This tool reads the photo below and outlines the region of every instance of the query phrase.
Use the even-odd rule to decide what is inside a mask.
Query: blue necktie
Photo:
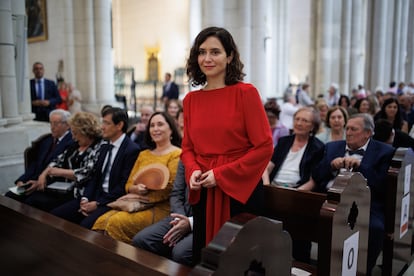
[[[38,98],[42,100],[44,99],[42,88],[41,80],[37,80],[37,86]]]

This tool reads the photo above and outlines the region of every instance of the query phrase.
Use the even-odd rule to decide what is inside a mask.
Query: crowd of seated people
[[[114,239],[128,243],[187,265],[195,265],[191,262],[192,246],[192,218],[191,207],[188,203],[184,173],[185,167],[179,162],[181,151],[180,146],[182,135],[182,111],[177,103],[178,111],[170,110],[171,116],[166,112],[154,112],[149,107],[147,118],[143,118],[139,130],[140,140],[135,144],[126,134],[128,127],[128,116],[124,110],[108,106],[102,110],[102,121],[100,129],[96,129],[98,121],[86,112],[81,112],[69,118],[67,111],[55,110],[50,115],[52,137],[59,139],[59,145],[52,149],[53,141],[51,137],[43,146],[37,161],[15,183],[19,186],[27,182],[34,183],[25,195],[18,196],[7,193],[11,197],[93,230],[104,233]],[[375,115],[371,110],[368,98],[360,98],[353,106],[347,96],[341,97],[337,104],[329,108],[325,100],[316,101],[315,105],[304,107],[296,106],[291,125],[291,136],[285,127],[283,135],[275,134],[280,124],[278,117],[280,110],[275,106],[265,103],[264,108],[267,113],[275,145],[272,157],[258,185],[272,185],[319,192],[327,192],[337,172],[348,170],[362,172],[371,189],[371,212],[368,263],[367,268],[370,273],[381,250],[384,231],[384,207],[385,175],[394,151],[386,142],[395,148],[401,146],[414,148],[413,139],[408,135],[410,123],[407,119],[414,115],[412,105],[405,104],[404,112],[397,97],[388,93],[380,110]],[[162,190],[151,189],[135,181],[138,172],[150,164],[163,164],[169,169],[168,185]],[[52,178],[60,177],[80,184],[76,188],[76,192],[63,199],[47,194],[43,190]],[[107,205],[118,200],[138,199],[144,207],[135,212],[130,212]],[[309,262],[309,244],[299,244],[298,250],[294,248],[294,259]],[[37,203],[39,194],[56,202],[43,205]],[[324,127],[319,127],[323,116]],[[348,110],[355,114],[349,116]]]

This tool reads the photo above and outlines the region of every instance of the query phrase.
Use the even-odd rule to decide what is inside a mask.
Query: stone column
[[[333,1],[325,0],[313,2],[317,5],[317,13],[312,15],[317,17],[316,37],[315,64],[315,72],[314,95],[325,94],[325,91],[333,80],[332,77],[332,62],[333,56],[332,49],[333,45],[332,41],[333,33],[332,31],[333,27]]]
[[[114,91],[114,73],[111,49],[111,0],[94,0],[94,7],[93,11],[94,15],[94,19],[95,49],[95,55],[96,93],[98,103],[103,102],[113,101],[115,96]]]
[[[348,90],[340,90],[346,94],[350,94],[352,88],[356,88],[358,84],[364,85],[364,72],[365,56],[364,56],[366,28],[366,2],[362,0],[352,0],[352,23],[351,32],[350,65],[350,77],[348,85]]]
[[[89,110],[88,105],[96,102],[96,86],[95,63],[95,44],[94,23],[93,0],[73,0],[74,14],[74,30],[75,54],[76,58],[75,62],[76,66],[76,79],[78,88],[82,94],[82,98],[84,102],[83,107],[87,110]]]
[[[401,33],[401,25],[402,5],[402,1],[397,1],[393,4],[395,5],[394,14],[393,30],[392,49],[392,56],[391,65],[392,63],[391,78],[394,80],[398,83],[400,79],[399,73],[399,69],[401,65],[400,62],[401,61],[400,56],[401,55],[400,48],[402,43],[401,38],[402,40]]]
[[[201,0],[190,0],[190,6],[189,11],[190,9],[189,22],[189,35],[190,47],[191,47],[193,43],[195,38],[200,31],[202,27],[202,5]]]
[[[406,80],[409,82],[414,82],[414,33],[411,28],[410,28],[407,34],[407,55],[408,55],[406,67]],[[408,26],[414,26],[414,0],[411,0],[409,6],[409,11]]]
[[[341,42],[340,63],[340,67],[339,69],[340,75],[339,84],[341,93],[347,94],[350,90],[350,86],[352,87],[356,84],[350,83],[350,71],[351,49],[351,38],[353,1],[342,1],[342,11],[341,34]]]
[[[15,38],[16,60],[15,58],[17,96],[18,112],[24,121],[31,120],[34,118],[34,114],[31,111],[31,101],[29,79],[29,71],[28,60],[27,37],[27,32],[25,2],[24,0],[18,0],[16,1],[12,1],[12,9],[13,19],[15,27]]]
[[[413,32],[412,27],[413,25],[408,25],[409,19],[409,0],[402,0],[401,3],[401,14],[400,18],[401,24],[400,34],[401,38],[400,45],[399,53],[400,51],[399,57],[399,61],[400,65],[398,69],[397,73],[399,77],[398,80],[403,81],[407,80],[406,79],[406,70],[405,70],[407,63],[408,32],[412,33]]]
[[[379,85],[380,85],[386,88],[388,83],[388,76],[385,75],[386,57],[386,40],[390,38],[387,37],[387,24],[390,24],[385,20],[387,17],[387,0],[377,0],[374,6],[374,10],[372,14],[372,23],[371,27],[372,33],[371,46],[370,73],[369,82],[371,87],[374,88]]]
[[[0,111],[1,117],[7,120],[0,120],[0,126],[20,123],[23,118],[18,117],[17,94],[17,89],[15,65],[15,60],[14,58],[16,53],[13,32],[12,9],[12,5],[10,0],[2,0],[0,3],[0,74]]]
[[[202,7],[202,28],[208,27],[209,26],[213,26],[224,27],[224,1],[220,0],[203,0]]]
[[[289,1],[285,0],[271,1],[272,9],[268,9],[272,11],[268,16],[271,22],[271,37],[269,41],[271,42],[271,62],[270,70],[267,70],[267,81],[270,82],[270,89],[267,94],[267,97],[282,97],[285,90],[289,83],[289,76],[288,74],[289,70],[288,66],[289,48],[288,46],[289,42],[289,17],[288,13],[289,7]]]
[[[266,41],[266,9],[268,6],[268,1],[252,1],[252,33],[251,37],[253,42],[251,50],[252,54],[251,67],[252,67],[251,74],[251,81],[253,85],[257,88],[263,99],[267,93],[266,88],[266,65],[268,61],[266,58],[266,47],[265,49]]]
[[[75,53],[74,30],[73,0],[65,0],[64,5],[64,9],[65,13],[64,18],[64,36],[65,42],[64,57],[65,55],[64,63],[65,77],[65,81],[69,82],[77,86],[76,72]]]
[[[234,30],[232,34],[237,43],[238,49],[240,53],[240,57],[244,65],[243,71],[246,74],[245,81],[251,81],[252,76],[251,72],[252,70],[251,59],[252,51],[251,53],[252,39],[251,25],[252,17],[251,13],[252,9],[251,4],[252,4],[250,0],[239,0],[239,9],[234,10],[231,17],[233,20],[228,23],[232,30]]]

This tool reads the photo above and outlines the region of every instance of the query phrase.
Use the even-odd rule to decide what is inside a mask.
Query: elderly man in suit
[[[28,194],[37,189],[38,185],[37,181],[40,175],[50,162],[60,154],[69,146],[74,143],[70,132],[68,123],[67,122],[70,116],[70,112],[60,109],[56,109],[50,113],[50,124],[51,136],[49,136],[40,143],[38,151],[37,157],[28,167],[25,171],[15,182],[18,187],[26,183],[31,183],[32,185],[27,191]],[[5,195],[20,201],[24,201],[27,197],[27,195],[16,195],[10,192]]]
[[[370,275],[372,269],[375,265],[377,257],[382,249],[384,234],[384,224],[385,192],[386,188],[385,177],[395,150],[392,147],[384,143],[371,139],[374,129],[374,123],[371,115],[359,113],[352,116],[348,121],[346,127],[346,141],[335,141],[326,144],[324,156],[322,160],[312,173],[312,177],[319,186],[321,190],[325,190],[331,186],[336,175],[342,170],[348,170],[360,172],[366,179],[371,192],[371,201],[369,231],[367,271],[367,275]]]
[[[33,65],[33,71],[35,78],[30,80],[30,84],[32,107],[32,111],[35,115],[35,120],[40,121],[49,121],[49,113],[56,108],[56,104],[58,104],[62,102],[59,92],[55,83],[52,81],[44,78],[44,68],[43,64],[39,62],[35,62]]]
[[[82,198],[79,197],[60,206],[50,212],[55,215],[79,224],[90,229],[98,217],[111,209],[105,205],[115,200],[125,194],[125,185],[131,170],[139,153],[139,148],[126,134],[128,126],[128,116],[125,110],[118,108],[109,107],[102,111],[102,126],[103,138],[108,140],[108,144],[101,145],[98,161],[97,160],[92,178],[83,185],[85,189]]]
[[[185,181],[185,171],[183,165],[180,160],[178,167],[173,189],[170,196],[171,215],[160,221],[140,231],[133,239],[133,245],[157,254],[171,259],[176,262],[191,266],[192,264],[192,242],[193,238],[192,231],[192,226],[193,222],[191,205],[188,202],[188,194],[187,185]]]

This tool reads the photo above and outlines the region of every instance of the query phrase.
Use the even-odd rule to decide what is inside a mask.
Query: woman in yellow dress
[[[170,116],[163,112],[156,112],[151,117],[148,124],[145,135],[145,139],[149,149],[142,151],[139,155],[129,176],[126,186],[126,196],[133,194],[138,195],[147,202],[154,205],[150,208],[145,210],[132,213],[124,211],[111,210],[99,217],[92,228],[94,230],[103,232],[116,240],[131,243],[133,237],[142,229],[160,220],[169,215],[170,210],[169,201],[169,197],[176,174],[181,152],[180,146],[181,142],[181,138],[177,130],[175,122]],[[168,168],[170,175],[166,188],[161,190],[151,190],[141,183],[134,183],[136,173],[142,168],[148,165],[157,163],[165,165]]]

